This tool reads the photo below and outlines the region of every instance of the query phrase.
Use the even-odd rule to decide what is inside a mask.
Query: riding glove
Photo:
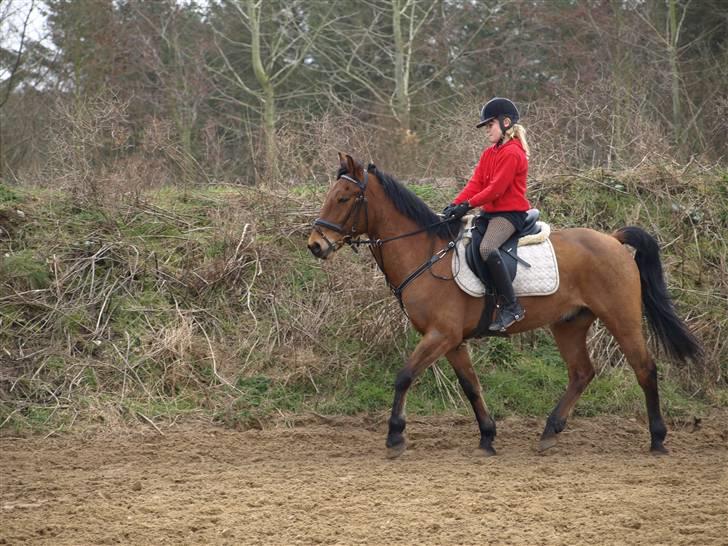
[[[442,214],[445,220],[456,220],[461,218],[471,209],[469,202],[465,201],[459,204],[451,204],[444,208]]]

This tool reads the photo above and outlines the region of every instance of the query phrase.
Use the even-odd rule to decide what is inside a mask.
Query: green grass
[[[19,291],[41,289],[48,287],[50,283],[50,274],[49,267],[43,258],[38,256],[35,251],[28,249],[0,257],[0,279],[5,279]]]
[[[0,206],[16,203],[20,201],[21,199],[18,193],[14,190],[8,186],[1,182],[0,183]]]
[[[174,306],[166,300],[165,295],[148,288],[148,290],[138,291],[132,295],[122,295],[112,302],[112,316],[111,327],[112,331],[120,333],[127,332],[137,332],[146,328],[150,323],[160,327],[174,317]]]

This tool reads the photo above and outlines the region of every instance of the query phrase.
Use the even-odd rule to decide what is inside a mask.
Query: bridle
[[[405,287],[443,258],[452,250],[456,248],[456,241],[452,240],[442,249],[436,252],[427,260],[406,277],[399,286],[394,286],[389,280],[384,269],[383,256],[381,248],[385,243],[419,234],[433,227],[450,222],[446,220],[442,220],[420,229],[403,234],[383,239],[369,240],[356,238],[358,233],[369,233],[367,201],[365,194],[368,183],[368,173],[376,167],[370,163],[365,172],[363,181],[358,180],[355,175],[341,174],[337,177],[337,182],[342,179],[355,184],[359,188],[359,192],[342,222],[338,224],[319,217],[313,223],[313,229],[324,239],[331,249],[335,251],[344,244],[349,244],[356,253],[357,245],[368,245],[371,252],[388,285],[397,299],[401,308],[405,311],[402,299],[402,293]],[[328,238],[320,227],[327,228],[344,236],[340,242],[333,243]],[[357,222],[359,211],[363,207],[366,224],[366,228],[360,232],[357,231]],[[349,233],[345,233],[344,226],[353,217],[352,227]],[[432,275],[443,280],[451,280],[451,278],[440,277],[431,271]],[[379,256],[374,252],[375,247],[379,250]]]
[[[337,250],[342,244],[354,244],[353,238],[357,235],[357,221],[360,209],[363,207],[367,225],[365,230],[360,233],[365,233],[368,228],[368,220],[367,201],[365,194],[367,187],[370,164],[364,174],[364,182],[360,181],[354,176],[350,176],[347,174],[340,174],[337,178],[337,182],[342,179],[355,184],[359,189],[358,193],[343,221],[339,224],[330,221],[319,217],[313,223],[313,228],[326,242],[333,250]],[[330,241],[321,228],[322,227],[327,228],[344,236],[340,244],[334,243]],[[353,221],[350,233],[345,232],[344,227],[351,217],[353,217]]]

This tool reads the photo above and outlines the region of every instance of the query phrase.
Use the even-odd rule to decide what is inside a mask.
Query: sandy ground
[[[634,420],[608,417],[572,420],[559,445],[542,456],[535,451],[543,422],[535,419],[507,419],[498,423],[497,457],[483,458],[476,454],[477,436],[475,423],[464,417],[412,418],[408,426],[410,448],[399,460],[384,458],[384,418],[303,418],[265,430],[233,431],[196,423],[157,431],[151,428],[67,435],[45,439],[0,438],[0,544],[520,544],[728,544],[728,412],[719,412],[705,418],[697,430],[692,423],[673,424],[667,441],[672,454],[658,458],[647,453],[648,437],[644,424]]]

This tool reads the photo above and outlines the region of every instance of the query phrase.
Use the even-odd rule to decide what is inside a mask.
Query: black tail
[[[622,243],[630,245],[636,250],[635,258],[639,271],[642,290],[642,298],[649,325],[655,337],[667,353],[674,359],[685,362],[689,359],[698,362],[702,360],[704,355],[703,347],[687,326],[677,315],[672,301],[668,293],[663,274],[658,245],[655,239],[640,227],[624,227],[612,235]]]

